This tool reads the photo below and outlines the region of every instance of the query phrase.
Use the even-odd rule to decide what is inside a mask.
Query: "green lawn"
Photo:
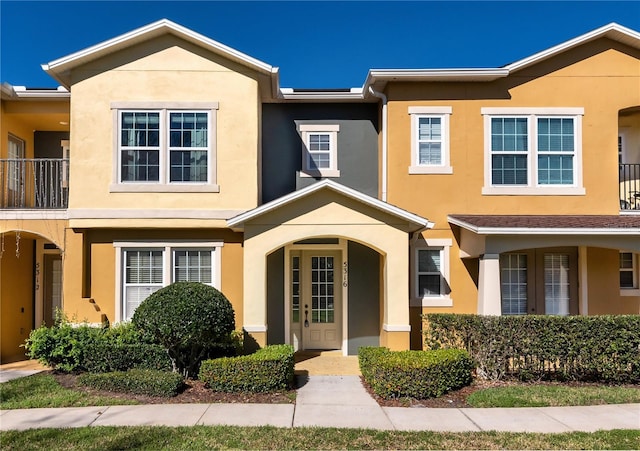
[[[608,404],[640,403],[640,387],[604,386],[568,386],[560,384],[548,385],[532,385],[509,386],[489,388],[478,391],[469,396],[468,401],[473,407],[537,407],[560,406],[576,406]]]
[[[272,427],[197,426],[193,427],[88,427],[76,429],[47,429],[2,432],[1,449],[18,451],[49,449],[82,450],[118,450],[139,449],[160,450],[241,449],[373,449],[488,449],[640,449],[640,431],[619,430],[590,433],[536,434],[528,433],[498,433],[494,432],[452,433],[384,431],[354,429],[310,428],[280,429]]]
[[[16,409],[62,407],[102,406],[106,405],[139,404],[131,400],[88,395],[83,392],[62,387],[50,374],[37,374],[27,377],[16,379],[0,384],[0,409]]]

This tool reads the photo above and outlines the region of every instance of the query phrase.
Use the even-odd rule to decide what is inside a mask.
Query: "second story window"
[[[184,108],[179,104],[159,104],[152,102],[142,102],[138,108],[133,108],[135,104],[123,103],[113,105],[117,130],[117,150],[114,162],[114,176],[115,182],[111,187],[111,191],[219,191],[215,181],[215,131],[217,103],[205,104],[185,104]]]
[[[451,174],[453,170],[450,164],[449,141],[449,117],[452,112],[452,107],[433,107],[411,106],[408,111],[411,116],[411,165],[409,169],[409,174]]]
[[[340,173],[338,167],[337,135],[339,131],[339,125],[327,124],[299,124],[298,129],[301,134],[302,142],[302,169],[300,173],[302,177],[339,177]]]
[[[485,186],[482,194],[584,194],[581,173],[581,121],[583,108],[483,108],[482,112],[485,116]]]

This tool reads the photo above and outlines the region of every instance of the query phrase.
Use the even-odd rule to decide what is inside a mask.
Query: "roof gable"
[[[314,184],[301,189],[262,205],[228,220],[227,225],[231,228],[238,229],[242,229],[245,223],[268,213],[276,210],[285,206],[304,199],[321,190],[330,190],[338,194],[357,201],[367,206],[383,212],[411,224],[416,231],[422,228],[431,228],[435,225],[427,219],[419,216],[397,207],[327,179],[325,179]]]
[[[163,19],[153,23],[87,48],[42,65],[43,69],[50,75],[64,86],[69,88],[70,82],[70,71],[75,68],[94,60],[122,51],[134,45],[142,43],[167,34],[168,33],[257,72],[272,78],[272,83],[277,87],[278,68],[272,66],[207,37],[166,19]]]

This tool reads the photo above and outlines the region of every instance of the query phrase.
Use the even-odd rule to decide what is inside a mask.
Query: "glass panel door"
[[[561,315],[569,315],[570,288],[569,271],[569,255],[565,254],[544,254],[544,282],[545,304],[545,310],[546,314]]]

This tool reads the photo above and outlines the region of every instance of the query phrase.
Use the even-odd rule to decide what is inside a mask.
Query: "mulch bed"
[[[252,403],[283,404],[295,402],[295,390],[269,393],[228,393],[214,392],[205,387],[204,382],[195,380],[187,380],[183,391],[174,397],[167,398],[97,390],[82,386],[77,382],[78,374],[69,374],[52,371],[51,373],[61,386],[84,392],[88,394],[123,399],[135,400],[143,404],[202,403]]]
[[[82,386],[77,381],[78,375],[59,372],[49,370],[49,373],[64,387],[84,392],[88,394],[124,399],[135,400],[142,404],[199,403],[254,403],[277,404],[295,404],[296,390],[290,390],[271,393],[228,393],[214,392],[208,389],[203,382],[195,380],[187,380],[183,391],[176,396],[169,398],[148,396],[97,390]],[[438,398],[419,400],[408,398],[403,398],[386,400],[374,394],[369,385],[361,378],[362,384],[371,396],[383,407],[416,407],[445,408],[467,408],[472,406],[467,403],[467,398],[476,391],[491,387],[506,386],[518,386],[527,385],[527,383],[515,381],[486,381],[476,379],[471,385],[444,395]],[[561,384],[567,386],[598,386],[603,384],[583,382],[565,382]],[[534,384],[558,384],[553,382],[542,382],[538,381]]]

